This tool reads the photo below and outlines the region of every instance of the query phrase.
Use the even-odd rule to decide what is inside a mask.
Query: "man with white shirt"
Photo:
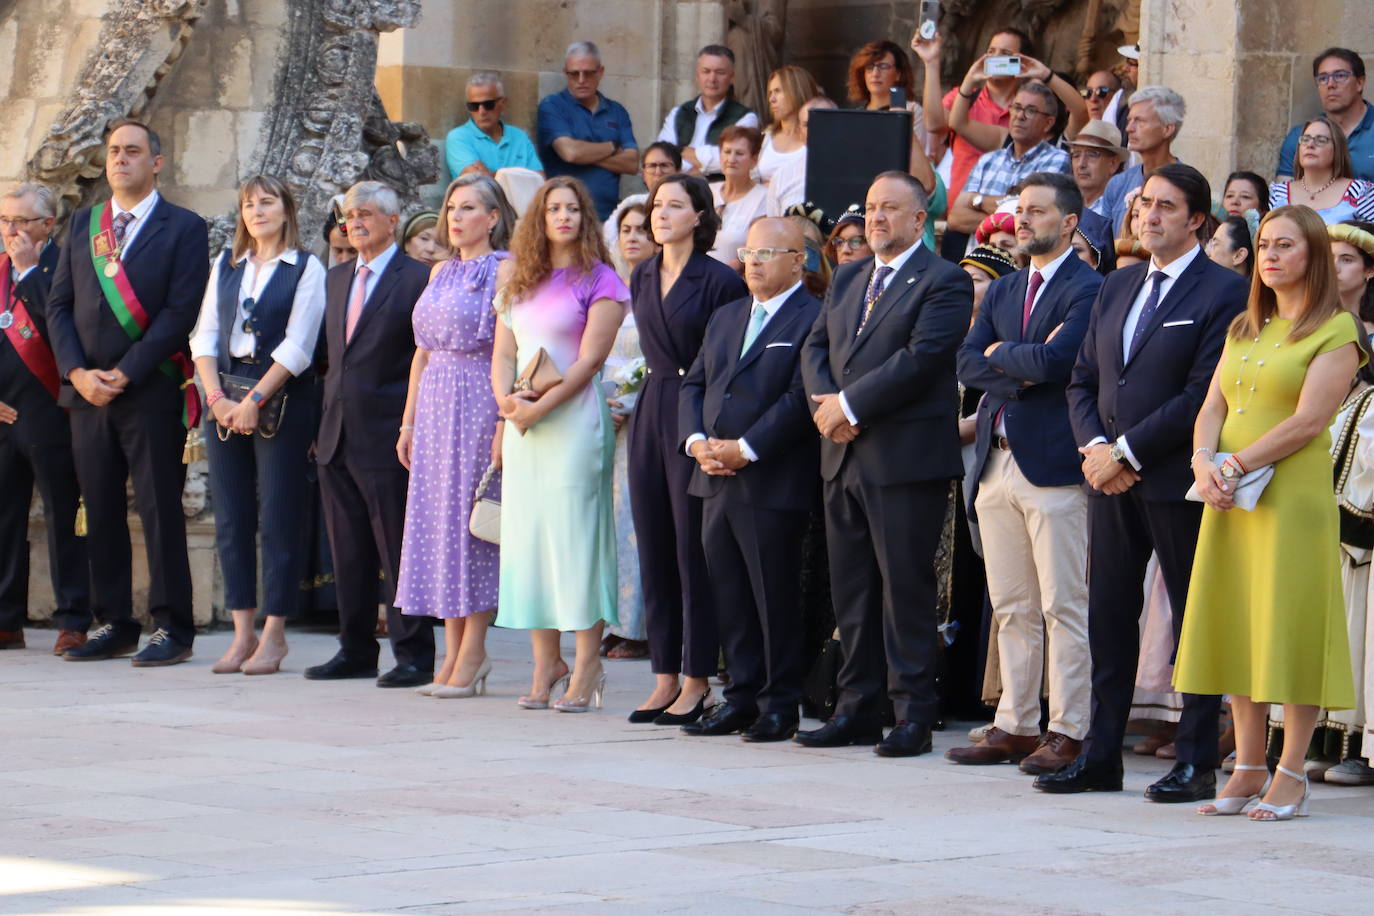
[[[699,96],[672,109],[667,115],[657,140],[671,143],[680,148],[686,171],[694,171],[710,180],[720,178],[719,135],[728,126],[759,127],[758,115],[734,98],[735,57],[733,51],[723,45],[707,45],[698,53],[695,74]]]
[[[60,376],[72,383],[60,392],[61,405],[69,408],[75,464],[85,506],[92,581],[92,612],[101,625],[83,645],[68,649],[62,657],[73,662],[134,655],[134,667],[169,665],[189,659],[194,635],[192,589],[181,496],[186,472],[182,460],[187,431],[198,422],[201,408],[187,346],[188,335],[195,322],[209,273],[207,230],[203,218],[160,197],[154,186],[164,164],[158,135],[142,123],[122,119],[113,123],[106,141],[106,176],[113,198],[74,212],[49,293],[46,317]],[[144,650],[138,651],[140,624],[133,618],[131,547],[127,520],[126,483],[131,476],[146,549],[149,574],[148,610],[157,627]]]
[[[1103,277],[1075,255],[1071,244],[1083,211],[1083,199],[1073,179],[1062,174],[1041,172],[1026,177],[1015,212],[1018,250],[1030,259],[1029,268],[992,282],[958,358],[959,378],[966,386],[987,392],[979,407],[969,517],[979,523],[994,619],[1002,692],[993,726],[978,744],[949,750],[945,757],[958,764],[1020,763],[1023,773],[1053,772],[1077,757],[1088,724],[1090,687],[1087,571],[1087,501],[1064,393]],[[1050,717],[1046,734],[1040,733],[1042,673],[1047,674]]]
[[[1156,552],[1172,608],[1175,640],[1181,629],[1202,507],[1183,498],[1194,480],[1189,465],[1194,423],[1221,354],[1231,319],[1245,307],[1249,286],[1243,278],[1202,255],[1197,234],[1211,209],[1210,185],[1195,168],[1173,162],[1149,172],[1141,193],[1141,241],[1152,254],[1150,261],[1112,272],[1102,284],[1068,390],[1070,418],[1083,459],[1082,472],[1089,490],[1088,529],[1092,543],[1110,548],[1093,550],[1089,559],[1089,640],[1092,658],[1092,716],[1082,755],[1058,772],[1037,777],[1035,787],[1051,793],[1122,790],[1121,752],[1138,662],[1144,574],[1151,554]],[[1184,694],[1175,768],[1147,789],[1146,798],[1158,802],[1190,802],[1214,797],[1218,749],[1219,697]]]
[[[698,462],[687,492],[703,499],[702,539],[717,610],[717,626],[730,679],[721,702],[704,718],[683,728],[690,735],[721,735],[740,732],[745,741],[788,740],[796,732],[803,675],[800,580],[798,576],[807,517],[819,502],[818,439],[810,419],[799,364],[800,351],[821,306],[803,287],[804,238],[791,220],[764,218],[753,223],[739,255],[751,295],[719,309],[709,321],[701,348],[681,387],[679,420],[685,451]]]
[[[876,257],[848,263],[836,270],[825,306],[802,350],[802,372],[821,443],[821,468],[833,603],[843,649],[835,713],[822,728],[796,734],[796,742],[810,748],[872,743],[879,756],[910,757],[931,750],[931,730],[941,715],[934,681],[937,657],[935,553],[944,529],[950,482],[963,474],[954,355],[968,330],[974,293],[969,275],[921,244],[928,203],[924,186],[905,171],[882,172],[869,188],[865,202],[866,236]],[[898,724],[885,738],[881,734],[884,685]]]

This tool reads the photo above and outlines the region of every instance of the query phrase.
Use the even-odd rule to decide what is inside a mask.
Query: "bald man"
[[[709,321],[701,349],[681,387],[679,418],[683,447],[697,462],[688,491],[703,500],[702,537],[729,679],[722,702],[708,716],[682,729],[692,735],[725,735],[739,732],[744,741],[785,741],[797,731],[802,676],[799,568],[808,513],[819,504],[819,437],[807,406],[799,360],[802,346],[820,311],[820,303],[803,288],[804,240],[798,227],[788,219],[766,218],[755,221],[739,254],[750,295],[718,310]]]

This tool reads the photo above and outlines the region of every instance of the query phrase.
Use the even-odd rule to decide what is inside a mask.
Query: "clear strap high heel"
[[[1308,817],[1308,808],[1310,797],[1310,784],[1305,773],[1296,773],[1279,764],[1277,771],[1296,781],[1303,783],[1303,793],[1301,798],[1297,803],[1288,805],[1276,805],[1265,802],[1258,803],[1250,814],[1251,820],[1264,822],[1289,820],[1295,817]],[[1259,812],[1265,812],[1271,816],[1254,816]]]
[[[587,713],[591,708],[601,708],[608,674],[603,670],[600,674],[589,698],[585,696],[572,698],[565,697],[553,704],[553,708],[560,712],[575,713]]]
[[[430,695],[436,698],[466,698],[486,694],[486,682],[492,667],[489,656],[484,658],[473,678],[468,686],[457,686],[443,685],[433,690]]]
[[[550,683],[545,694],[542,699],[536,696],[522,696],[517,701],[517,705],[525,709],[540,710],[548,709],[550,705],[550,699],[554,691],[558,689],[560,684],[566,692],[567,684],[571,676],[571,672],[566,672]]]
[[[1204,816],[1232,816],[1241,814],[1250,803],[1259,800],[1269,787],[1271,780],[1267,778],[1265,784],[1258,793],[1246,796],[1221,797],[1199,807],[1197,813]],[[1236,764],[1233,770],[1242,771],[1268,771],[1267,765],[1246,765]]]

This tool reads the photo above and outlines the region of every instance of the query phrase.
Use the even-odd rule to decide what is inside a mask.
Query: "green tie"
[[[760,303],[755,302],[751,312],[750,321],[747,328],[740,354],[741,359],[747,353],[753,343],[757,338],[767,319],[767,312]]]

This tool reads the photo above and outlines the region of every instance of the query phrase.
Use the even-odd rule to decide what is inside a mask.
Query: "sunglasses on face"
[[[469,112],[474,113],[480,109],[488,111],[492,111],[500,101],[504,101],[504,97],[497,97],[499,98],[479,101],[475,102],[471,101],[466,102],[466,107]]]
[[[565,70],[565,76],[570,79],[576,81],[589,81],[595,78],[598,74],[599,70]]]
[[[1079,92],[1082,98],[1087,99],[1095,97],[1101,99],[1109,97],[1115,90],[1109,87],[1099,87],[1095,88],[1089,87],[1080,90]]]

